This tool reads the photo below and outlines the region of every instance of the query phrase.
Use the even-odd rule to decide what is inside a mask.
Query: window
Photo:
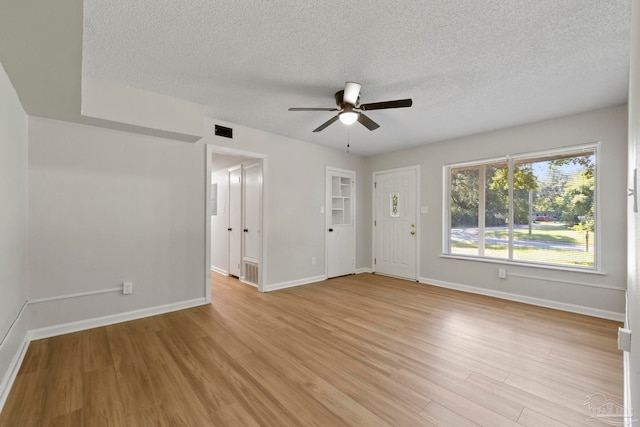
[[[445,190],[447,211],[446,223],[447,235],[444,252],[449,255],[484,258],[574,268],[596,269],[598,265],[597,242],[597,202],[597,146],[592,145],[563,151],[527,154],[479,162],[445,166]]]
[[[391,192],[390,195],[390,217],[400,217],[399,208],[399,199],[400,193],[398,192]]]

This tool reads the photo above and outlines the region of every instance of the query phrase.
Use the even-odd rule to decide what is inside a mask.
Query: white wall
[[[18,316],[27,298],[27,212],[28,190],[27,171],[28,135],[27,116],[23,110],[17,95],[2,65],[0,65],[0,194],[1,200],[0,219],[0,408],[2,407],[5,389],[11,375],[10,369],[15,360],[26,337],[27,315]]]
[[[267,252],[266,287],[318,277],[325,275],[325,218],[321,210],[325,203],[325,166],[332,166],[356,171],[357,193],[356,268],[370,268],[371,249],[370,232],[370,177],[365,174],[365,159],[340,150],[336,150],[216,120],[206,119],[204,142],[212,145],[266,155],[264,192],[265,202],[265,212],[264,237],[267,242]],[[234,128],[233,139],[214,136],[214,123]],[[311,257],[316,257],[316,265],[311,264]]]
[[[111,288],[121,285],[123,281],[133,281],[134,289],[132,296],[112,293],[30,305],[30,329],[34,329],[202,298],[205,294],[205,271],[209,268],[205,255],[205,150],[204,144],[192,144],[83,125],[31,117],[29,121],[29,245],[29,299],[34,299]]]
[[[626,105],[604,109],[427,145],[414,149],[368,158],[368,170],[374,171],[419,164],[421,168],[421,206],[428,206],[429,213],[422,216],[420,273],[423,281],[448,285],[453,284],[473,287],[483,292],[496,291],[563,304],[587,308],[590,314],[621,316],[624,311],[624,292],[545,281],[510,277],[505,280],[497,279],[498,264],[442,258],[443,196],[443,165],[482,159],[600,141],[601,147],[599,162],[600,182],[600,219],[602,242],[601,253],[604,275],[600,275],[515,266],[508,266],[509,271],[535,276],[621,287],[626,287],[626,198],[625,194],[626,182],[624,166],[626,162],[627,115]]]

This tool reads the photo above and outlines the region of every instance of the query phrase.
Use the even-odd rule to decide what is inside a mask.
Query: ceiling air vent
[[[218,125],[215,125],[215,134],[216,136],[220,136],[233,139],[233,129],[231,128]]]

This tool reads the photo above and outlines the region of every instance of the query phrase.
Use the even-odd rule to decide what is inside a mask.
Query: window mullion
[[[478,204],[478,256],[485,256],[485,223],[486,201],[486,187],[485,183],[486,179],[486,165],[482,165],[479,167],[478,186],[478,193],[479,197]]]
[[[514,232],[513,234],[514,228],[513,229],[514,221],[514,191],[513,187],[514,181],[514,161],[512,158],[508,160],[508,188],[509,210],[508,233],[508,259],[513,261],[514,249],[513,251]]]

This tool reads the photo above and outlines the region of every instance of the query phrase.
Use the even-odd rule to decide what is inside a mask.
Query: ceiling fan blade
[[[358,100],[359,95],[361,87],[361,84],[353,82],[346,82],[344,92],[343,98],[343,102],[355,106]]]
[[[336,108],[289,108],[288,111],[337,111],[340,109]]]
[[[312,131],[315,132],[319,132],[323,130],[330,125],[339,119],[339,115],[336,115],[321,125],[317,128]]]
[[[369,129],[371,131],[372,131],[380,127],[377,123],[372,120],[367,116],[362,113],[358,113],[358,121],[363,125]]]
[[[403,100],[398,100],[381,102],[371,103],[360,105],[359,108],[364,111],[376,110],[385,109],[397,108],[412,107],[412,99],[401,99]]]

